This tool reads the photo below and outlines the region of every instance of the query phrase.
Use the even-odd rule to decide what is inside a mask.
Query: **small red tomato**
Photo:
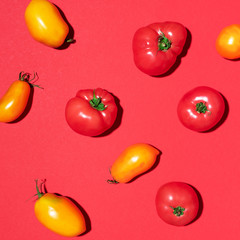
[[[183,226],[188,224],[192,222],[196,217],[198,213],[199,209],[199,200],[197,194],[193,188],[189,185],[185,183],[181,182],[171,182],[165,184],[161,187],[159,189],[157,193],[155,201],[156,205],[157,212],[160,218],[167,223],[172,225],[179,226]]]
[[[149,170],[153,166],[156,161],[157,157],[160,154],[159,150],[152,146],[148,144],[142,143],[138,143],[129,146],[122,152],[113,164],[110,171],[112,176],[114,180],[110,180],[107,182],[112,183],[126,183],[130,181],[136,177]]]
[[[200,86],[193,89],[185,94],[180,101],[178,105],[177,111],[179,119],[184,126],[192,130],[200,132],[204,132],[209,130],[213,128],[221,119],[225,111],[225,104],[224,100],[222,96],[219,92],[212,88],[204,86]]]
[[[66,106],[65,113],[66,120],[70,127],[76,132],[83,135],[90,136],[97,136],[105,132],[112,127],[116,119],[118,110],[113,96],[107,91],[100,88],[94,90],[90,89],[77,91],[76,97],[69,100]]]
[[[178,55],[182,52],[184,46],[187,38],[187,31],[185,27],[181,24],[176,22],[163,22],[161,23],[154,23],[142,28],[138,29],[134,35],[132,45],[135,65],[143,72],[147,74],[152,76],[156,76],[161,75],[165,73],[172,67],[176,60]]]

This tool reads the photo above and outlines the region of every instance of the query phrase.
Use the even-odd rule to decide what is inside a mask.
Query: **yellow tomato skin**
[[[46,193],[36,201],[34,208],[35,214],[40,223],[42,223],[45,227],[54,232],[60,235],[68,237],[74,237],[80,235],[86,231],[86,225],[84,217],[82,213],[78,207],[69,199],[63,196],[59,196],[55,194],[51,193]]]
[[[148,144],[142,143],[138,143],[130,146],[125,149],[119,156],[113,164],[110,171],[113,178],[113,179],[119,183],[126,183],[130,181],[134,178],[150,169],[154,164],[156,161],[157,157],[160,153],[159,150]]]
[[[216,42],[216,49],[219,54],[223,57],[227,59],[236,59],[240,58],[240,24],[233,24],[231,25],[226,27],[222,29],[222,30],[218,36]]]
[[[0,122],[11,122],[17,119],[24,111],[28,102],[29,97],[30,93],[30,86],[28,82],[20,80],[17,80],[12,83],[7,91],[4,95],[0,100]]]
[[[62,17],[60,13],[55,5],[46,0],[32,0],[27,7],[25,11],[25,21],[29,31],[31,35],[35,40],[48,46],[53,48],[57,48],[61,46],[64,42],[69,32],[69,28],[67,24]]]

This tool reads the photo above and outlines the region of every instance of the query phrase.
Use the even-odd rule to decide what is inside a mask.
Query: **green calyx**
[[[95,91],[94,89],[93,95],[93,99],[92,99],[89,101],[92,107],[97,110],[102,111],[106,109],[108,107],[106,106],[101,102],[101,98],[99,96],[98,99],[95,95]]]
[[[185,210],[185,208],[183,208],[179,206],[175,208],[174,207],[170,207],[173,209],[173,214],[178,217],[183,215]]]
[[[119,182],[113,179],[112,180],[108,179],[107,182],[107,183],[112,184],[118,184]]]
[[[160,51],[164,51],[168,50],[171,46],[171,42],[168,38],[167,39],[163,33],[159,36],[158,41],[158,50]]]
[[[32,87],[36,87],[44,89],[40,86],[35,84],[32,83],[32,82],[36,77],[37,75],[38,74],[34,72],[34,75],[32,79],[30,79],[30,74],[28,73],[24,73],[23,71],[19,73],[19,79],[17,80],[28,82]]]
[[[36,194],[38,197],[38,199],[42,197],[44,194],[43,192],[39,190],[38,184],[38,180],[35,180],[36,184],[36,186],[37,194]]]
[[[206,103],[200,102],[196,104],[196,111],[199,113],[203,113],[210,112],[207,108]]]

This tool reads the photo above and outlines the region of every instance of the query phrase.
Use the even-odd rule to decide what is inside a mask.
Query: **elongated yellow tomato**
[[[35,214],[40,223],[50,230],[60,235],[68,237],[74,237],[80,235],[86,231],[86,225],[84,216],[80,210],[71,200],[66,197],[57,195],[52,193],[44,193],[40,192],[38,186],[37,187],[38,198],[34,207]]]
[[[30,74],[21,72],[19,75],[19,79],[15,81],[11,84],[9,88],[2,98],[0,100],[0,122],[11,122],[17,119],[24,111],[28,102],[30,93],[30,85],[40,87],[37,85],[31,84],[29,78]]]
[[[26,24],[31,35],[35,40],[46,45],[50,47],[57,48],[61,46],[64,42],[69,32],[69,28],[67,24],[62,17],[56,6],[50,2],[46,0],[32,0],[27,7],[25,13],[25,18]]]
[[[156,161],[157,157],[160,153],[159,150],[152,146],[148,144],[142,143],[137,143],[139,144],[134,144],[126,148],[119,156],[113,164],[110,171],[112,176],[114,180],[110,180],[107,182],[126,183],[130,181],[141,174],[147,171],[153,166]]]

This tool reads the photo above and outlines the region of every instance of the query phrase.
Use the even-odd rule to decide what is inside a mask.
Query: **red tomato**
[[[188,128],[195,131],[202,132],[212,129],[221,119],[225,111],[225,103],[223,98],[221,94],[216,90],[209,87],[204,86],[200,86],[193,89],[185,94],[179,102],[177,110],[178,116],[183,125]]]
[[[199,201],[198,196],[194,189],[189,185],[185,183],[181,182],[170,182],[160,187],[157,193],[155,201],[156,205],[157,212],[160,218],[167,223],[172,225],[179,226],[183,226],[188,224],[192,222],[196,217],[198,213],[199,209]]]
[[[187,35],[187,30],[182,24],[174,22],[163,22],[161,23],[154,23],[142,28],[138,29],[133,37],[133,41],[132,45],[133,47],[134,61],[137,67],[143,72],[149,75],[156,76],[166,73],[173,65],[175,63],[177,56],[181,53],[186,41]]]
[[[118,110],[113,96],[107,91],[100,88],[94,90],[90,89],[77,91],[76,97],[69,100],[66,106],[65,113],[66,120],[70,127],[75,131],[80,134],[88,136],[95,136],[99,135],[103,133],[107,130],[112,127],[116,119]]]

